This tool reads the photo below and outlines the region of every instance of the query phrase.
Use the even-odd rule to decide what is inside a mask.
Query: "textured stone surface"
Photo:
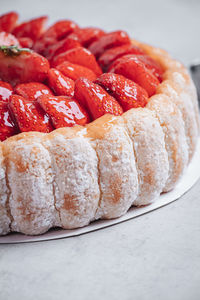
[[[4,300],[11,299],[35,299],[71,299],[75,300],[92,299],[102,299],[106,300],[121,299],[126,300],[130,299],[149,300],[153,299],[172,300],[200,300],[200,184],[200,180],[188,193],[179,200],[167,206],[148,214],[115,226],[77,237],[67,239],[45,242],[15,245],[0,245],[0,299]],[[123,29],[127,30],[133,37],[164,48],[169,51],[177,58],[188,64],[200,55],[200,40],[197,35],[200,27],[200,0],[177,0],[161,1],[157,0],[147,1],[143,0],[137,1],[130,0],[124,1],[88,1],[65,1],[42,1],[36,0],[28,2],[24,0],[1,0],[1,12],[16,9],[27,19],[40,14],[49,14],[52,21],[61,18],[70,18],[75,20],[82,26],[94,25],[102,27],[108,30]]]

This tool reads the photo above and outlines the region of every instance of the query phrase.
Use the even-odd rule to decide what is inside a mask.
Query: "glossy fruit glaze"
[[[157,87],[162,80],[163,71],[159,64],[138,47],[133,45],[130,38],[126,32],[120,30],[112,32],[106,32],[101,29],[93,27],[81,28],[74,22],[70,20],[62,20],[46,28],[47,16],[42,16],[23,23],[18,22],[18,13],[10,12],[0,17],[0,140],[3,141],[9,137],[20,132],[34,131],[49,132],[60,127],[71,127],[77,124],[84,125],[107,113],[115,115],[120,115],[131,108],[144,107],[147,103],[149,97],[156,93]]]

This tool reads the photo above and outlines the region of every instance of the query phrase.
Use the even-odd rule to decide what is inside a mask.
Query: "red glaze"
[[[85,67],[65,61],[66,62],[64,62],[56,67],[56,69],[60,71],[63,75],[68,77],[75,81],[77,79],[81,77],[84,77],[92,81],[94,81],[96,78],[97,77],[95,73],[91,70]]]
[[[0,32],[0,46],[18,46],[20,45],[18,39],[15,38],[15,36],[9,33],[3,32],[4,31]]]
[[[80,105],[77,101],[72,98],[61,96],[56,97],[54,96],[46,96],[46,95],[38,98],[38,102],[41,106],[51,118],[53,124],[55,128],[66,127],[71,127],[77,124],[80,125],[84,125],[89,122],[89,117],[87,113]]]
[[[15,12],[11,12],[6,14],[5,14],[0,17],[0,31],[4,31],[9,33],[10,31],[11,33],[14,28],[18,19],[18,14]]]
[[[108,71],[108,72],[115,73],[122,75],[131,80],[132,80],[138,84],[146,90],[149,96],[149,97],[156,93],[156,89],[159,84],[159,80],[154,76],[152,72],[148,69],[147,68],[144,63],[142,63],[140,59],[138,59],[137,55],[128,55],[120,58],[115,61],[114,62],[110,67]]]
[[[21,83],[30,82],[42,82],[46,79],[49,68],[48,60],[43,57],[35,52],[23,50],[24,49],[17,50],[17,53],[10,51],[8,46],[8,48],[5,52],[5,50],[0,50],[0,78],[4,81],[6,81],[14,85]]]
[[[90,27],[86,27],[88,28],[77,28],[74,32],[77,36],[82,46],[87,47],[92,43],[102,36],[105,35],[105,32],[102,30],[98,28]]]
[[[22,48],[30,48],[30,50],[33,46],[33,40],[31,38],[27,37],[20,37],[22,38],[18,38],[18,40]]]
[[[121,75],[116,74],[112,73],[104,73],[95,81],[100,85],[119,102],[122,107],[124,111],[126,111],[132,108],[143,107],[147,104],[148,100],[148,95],[146,91],[140,86],[131,80],[128,79]]]
[[[31,82],[29,83],[25,83],[17,85],[14,90],[15,94],[17,94],[27,99],[28,100],[32,101],[36,100],[39,96],[44,95],[53,95],[52,91],[45,85],[41,83],[35,82]]]
[[[55,95],[73,96],[74,94],[74,81],[71,79],[65,76],[59,71],[57,69],[51,68],[48,73],[48,83],[51,89],[54,91]]]
[[[63,39],[73,32],[76,28],[78,28],[77,24],[71,21],[67,20],[63,20],[56,22],[56,23],[47,29],[41,37],[41,38],[37,40],[34,46],[34,50],[39,53],[46,55],[46,50],[49,46],[54,44],[58,41]]]
[[[120,115],[124,112],[122,108],[116,100],[105,91],[102,87],[97,84],[96,84],[85,78],[79,78],[75,83],[75,97],[79,102],[81,104],[89,111],[93,119],[96,119],[107,113],[115,115]]]
[[[52,61],[52,65],[55,67],[59,65],[65,61],[68,61],[72,63],[81,65],[90,69],[98,76],[102,74],[102,71],[97,62],[93,54],[88,50],[82,47],[78,47],[67,51],[56,56],[54,58]]]
[[[0,102],[4,102],[7,103],[9,101],[10,97],[13,93],[13,89],[11,85],[9,83],[2,81],[0,81]]]
[[[0,101],[0,141],[3,141],[7,139],[7,138],[16,134],[19,132],[17,127],[14,122],[8,107],[8,103],[4,102],[5,101]]]
[[[163,71],[159,63],[157,62],[149,56],[147,55],[138,55],[137,58],[140,61],[146,66],[146,68],[150,70],[159,80],[161,83],[162,79]]]
[[[58,41],[54,44],[50,45],[45,52],[45,55],[48,60],[51,60],[54,56],[59,55],[59,54],[74,48],[80,47],[81,45],[79,41],[78,40],[77,36],[74,34],[70,34],[69,36],[65,38],[60,41]]]
[[[9,105],[10,109],[14,116],[21,132],[36,131],[43,132],[47,133],[53,130],[49,117],[43,110],[37,102],[29,101],[21,96],[17,95],[12,95],[10,101]]]
[[[32,39],[34,41],[38,39],[41,35],[43,32],[45,23],[47,22],[48,17],[46,16],[41,16],[43,17],[36,18],[27,22],[25,22],[15,27],[12,33],[18,38],[24,37],[28,37]]]
[[[98,57],[106,50],[114,47],[121,46],[127,44],[131,44],[131,41],[129,37],[125,31],[116,31],[114,32],[108,33],[102,36],[91,44],[88,49],[97,57]]]
[[[117,59],[127,54],[144,54],[144,51],[138,47],[136,46],[127,44],[122,46],[112,48],[107,50],[99,57],[98,62],[101,67],[105,72],[110,65],[112,63]]]

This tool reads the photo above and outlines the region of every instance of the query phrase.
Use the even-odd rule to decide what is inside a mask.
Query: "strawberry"
[[[14,135],[18,133],[18,129],[13,119],[8,107],[8,103],[4,102],[5,101],[0,101],[0,141],[3,141],[9,137]]]
[[[48,73],[48,83],[50,87],[54,92],[57,95],[69,96],[73,96],[74,94],[74,81],[71,79],[65,76],[59,71],[53,68],[51,68]]]
[[[24,37],[28,37],[32,39],[34,41],[38,39],[41,35],[43,31],[44,26],[47,21],[47,16],[41,16],[43,17],[36,18],[31,20],[27,22],[25,22],[15,27],[12,33],[18,38]]]
[[[20,37],[22,38],[18,38],[18,40],[22,48],[27,48],[31,49],[33,46],[33,40],[31,38],[27,37]]]
[[[38,82],[43,82],[47,76],[49,68],[48,60],[36,53],[28,49],[20,49],[14,46],[5,47],[7,46],[0,46],[0,78],[3,80],[15,85],[19,83],[35,81]]]
[[[18,40],[15,37],[15,36],[9,33],[5,32],[1,31],[3,32],[0,32],[0,46],[18,46],[20,45]]]
[[[150,98],[153,94],[155,94],[157,86],[158,86],[160,82],[159,81],[153,74],[138,57],[137,55],[127,55],[120,58],[113,62],[109,68],[108,72],[115,73],[125,76],[127,78],[132,80],[138,84],[146,90]]]
[[[36,131],[43,132],[47,133],[53,130],[49,117],[43,110],[37,102],[29,101],[22,97],[23,96],[16,95],[12,95],[10,101],[9,105],[10,109],[16,120],[18,125],[21,132]]]
[[[7,103],[9,101],[10,97],[11,96],[13,92],[13,88],[12,87],[9,83],[2,81],[0,81],[0,102],[5,102]]]
[[[53,96],[45,95],[38,98],[37,101],[50,117],[55,128],[66,127],[71,127],[77,124],[80,125],[84,125],[89,122],[89,117],[85,110],[81,107],[77,101],[69,97],[63,96],[59,96],[57,97]]]
[[[58,41],[63,39],[73,32],[76,28],[78,28],[77,24],[71,21],[67,20],[63,20],[56,22],[56,23],[47,29],[41,37],[41,38],[37,40],[34,46],[34,50],[39,53],[43,54],[45,57],[47,49],[47,48],[54,44]]]
[[[77,79],[81,77],[84,77],[92,81],[94,81],[96,78],[97,77],[95,73],[91,70],[85,67],[65,61],[66,62],[64,62],[56,67],[56,69],[60,71],[63,75],[68,77],[75,81]]]
[[[150,70],[154,75],[155,76],[159,79],[160,83],[162,81],[162,77],[163,71],[159,63],[150,57],[151,56],[145,55],[138,55],[137,58],[140,61],[146,66],[146,68]]]
[[[12,12],[5,14],[0,17],[0,31],[4,31],[9,33],[13,30],[18,19],[18,14],[15,12]]]
[[[85,78],[79,78],[75,83],[75,97],[79,102],[81,104],[89,110],[92,117],[94,119],[98,118],[107,113],[115,115],[120,115],[124,112],[122,108],[116,100],[105,91],[102,87],[97,84],[96,84]]]
[[[73,48],[80,47],[81,45],[79,41],[78,40],[77,36],[73,34],[70,34],[69,36],[65,38],[60,41],[58,41],[55,43],[49,46],[46,50],[44,54],[47,59],[50,60],[55,56],[60,54],[61,53]]]
[[[87,47],[86,48],[92,43],[102,36],[105,35],[105,32],[98,28],[88,27],[86,28],[78,28],[73,32],[77,35],[78,39],[83,47]]]
[[[82,47],[77,47],[79,48],[75,48],[62,53],[57,56],[54,57],[52,61],[52,65],[55,67],[64,62],[64,61],[68,61],[72,63],[81,65],[90,69],[98,76],[102,74],[102,72],[93,54],[88,50]]]
[[[48,94],[49,95],[53,95],[52,91],[45,85],[41,83],[35,82],[31,82],[29,83],[25,83],[17,85],[14,90],[15,93],[31,101],[32,101],[36,100],[39,96]]]
[[[98,57],[106,50],[114,47],[121,46],[127,44],[131,44],[131,41],[127,33],[123,31],[116,31],[114,32],[108,33],[102,36],[91,44],[88,49],[97,57]]]
[[[118,58],[123,56],[127,54],[144,54],[144,51],[138,47],[133,45],[128,44],[121,46],[112,48],[107,50],[99,57],[98,62],[102,69],[106,71],[110,64]]]
[[[100,85],[119,102],[122,107],[124,111],[126,111],[132,108],[143,107],[147,104],[148,99],[148,95],[146,91],[141,87],[137,84],[121,75],[116,74],[112,73],[103,73],[96,81],[96,83]]]

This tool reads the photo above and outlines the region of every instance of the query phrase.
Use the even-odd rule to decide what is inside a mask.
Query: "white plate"
[[[0,237],[0,244],[8,243],[17,243],[32,242],[49,240],[70,237],[75,236],[93,231],[126,221],[152,211],[168,204],[178,199],[192,187],[197,181],[200,177],[200,137],[199,139],[197,148],[194,156],[190,164],[179,182],[173,190],[167,193],[161,194],[157,201],[147,206],[138,208],[134,207],[130,208],[128,212],[123,216],[119,218],[111,220],[100,220],[93,222],[87,226],[82,228],[71,230],[57,229],[53,229],[42,235],[36,236],[27,236],[22,234],[16,233],[12,233],[6,236]]]

